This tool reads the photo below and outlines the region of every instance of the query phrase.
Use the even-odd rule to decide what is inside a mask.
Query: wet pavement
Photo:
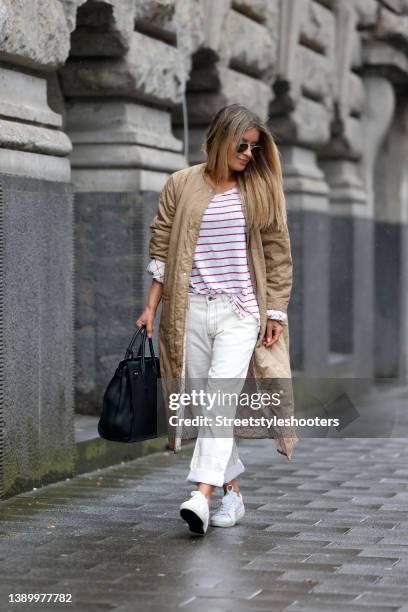
[[[210,528],[205,537],[191,535],[178,513],[179,504],[187,498],[193,487],[185,481],[192,447],[179,454],[160,453],[94,472],[23,494],[0,504],[0,611],[17,610],[133,611],[160,612],[175,610],[186,612],[266,611],[309,612],[408,611],[408,439],[304,439],[298,443],[291,462],[277,453],[271,440],[239,441],[239,453],[247,469],[239,480],[247,511],[242,523],[231,529]],[[11,593],[72,593],[72,603],[9,603]],[[214,510],[221,496],[219,489],[213,500]]]

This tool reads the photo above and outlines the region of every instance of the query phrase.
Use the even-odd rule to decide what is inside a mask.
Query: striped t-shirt
[[[225,293],[229,295],[229,300],[234,311],[242,318],[251,314],[260,322],[260,315],[257,301],[252,285],[247,258],[246,243],[247,231],[245,218],[242,209],[242,202],[237,188],[233,187],[227,191],[214,195],[203,215],[196,246],[190,279],[190,293],[209,294]]]

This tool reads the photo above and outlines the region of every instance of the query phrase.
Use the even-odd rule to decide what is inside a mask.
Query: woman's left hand
[[[279,321],[271,319],[267,319],[267,322],[265,334],[262,344],[267,348],[273,345],[279,338],[283,330],[283,325]]]

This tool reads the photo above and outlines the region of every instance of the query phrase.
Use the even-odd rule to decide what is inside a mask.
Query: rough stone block
[[[267,18],[271,11],[273,11],[277,9],[278,0],[232,0],[232,8],[253,19],[260,22],[264,22]]]
[[[378,0],[353,0],[354,8],[358,16],[359,25],[366,28],[371,27],[375,24],[377,20],[378,8]]]
[[[202,2],[202,23],[203,35],[202,47],[214,53],[225,64],[228,60],[228,47],[226,43],[225,32],[227,19],[231,8],[231,0],[217,0],[217,3]]]
[[[176,4],[175,0],[149,0],[135,3],[135,29],[145,33],[151,33],[165,41],[175,43],[177,30],[175,20],[176,8]]]
[[[197,49],[204,45],[205,37],[205,5],[201,2],[188,2],[178,1],[176,4],[175,22],[177,31],[177,46],[181,53],[183,60],[186,79],[190,73],[192,64],[192,58]]]
[[[36,69],[51,70],[61,66],[69,54],[70,41],[69,30],[62,4],[56,0],[38,0],[34,2],[27,2],[23,0],[2,0],[0,8],[0,60]]]
[[[256,76],[263,76],[267,71],[271,71],[276,61],[277,53],[277,48],[266,27],[235,11],[231,11],[228,16],[226,33],[231,67]]]
[[[379,14],[379,18],[376,25],[376,35],[381,38],[406,46],[408,43],[408,15],[398,15],[381,5]]]
[[[78,7],[87,0],[59,0],[63,8],[68,26],[69,31],[73,31],[75,27],[76,23],[76,15]]]
[[[65,95],[74,96],[123,96],[164,105],[173,105],[181,102],[183,90],[183,66],[178,49],[163,42],[144,35],[138,32],[134,32],[131,39],[129,53],[122,59],[107,61],[102,63],[90,60],[79,63],[68,63],[65,67],[63,73],[63,87]]]
[[[403,80],[405,82],[408,71],[408,58],[405,52],[395,47],[388,44],[384,41],[376,40],[370,40],[363,48],[363,60],[366,65],[376,67],[381,66],[384,70],[388,69],[389,75],[397,81]]]
[[[296,78],[294,86],[295,91],[300,90],[305,95],[323,104],[329,108],[334,89],[333,76],[334,63],[326,57],[306,47],[299,45],[296,52]]]
[[[267,84],[259,80],[224,67],[218,66],[217,71],[220,87],[220,91],[212,94],[196,94],[192,93],[187,95],[190,121],[194,124],[206,124],[216,111],[222,106],[230,103],[237,102],[245,105],[258,114],[261,118],[266,119],[268,115],[268,109],[270,100],[272,96],[271,91]]]
[[[307,144],[312,146],[318,146],[322,145],[329,140],[330,134],[330,128],[331,114],[325,106],[313,100],[303,97],[299,101],[293,116],[293,121],[296,127],[297,138],[299,143]],[[280,134],[281,129],[278,123],[277,126]],[[285,125],[281,126],[285,129]]]
[[[312,0],[308,0],[301,3],[302,9],[302,16],[300,20],[300,40],[312,48],[328,57],[333,57],[334,53],[335,29],[335,18],[333,13],[321,4]]]

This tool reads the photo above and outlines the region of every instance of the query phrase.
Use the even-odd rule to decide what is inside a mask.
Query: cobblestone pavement
[[[231,529],[210,528],[205,537],[193,536],[178,515],[179,504],[189,496],[192,486],[185,480],[191,449],[185,449],[181,454],[162,453],[81,476],[18,496],[0,504],[1,527],[0,554],[1,571],[0,610],[71,609],[77,611],[103,610],[161,612],[176,610],[187,612],[262,611],[315,612],[319,611],[380,612],[408,611],[408,447],[406,439],[304,439],[297,445],[294,459],[290,462],[276,453],[273,443],[263,440],[239,443],[240,454],[247,469],[240,480],[247,511],[243,523]],[[8,593],[72,593],[73,604],[9,604]],[[215,507],[221,495],[220,489],[213,500]]]

